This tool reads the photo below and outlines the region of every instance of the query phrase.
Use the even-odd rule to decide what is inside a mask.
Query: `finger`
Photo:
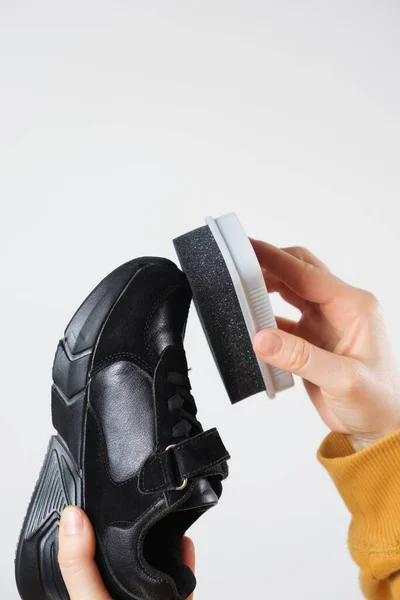
[[[195,552],[194,545],[191,539],[185,536],[182,541],[182,553],[183,561],[191,570],[194,574],[195,568]],[[193,600],[193,594],[187,599],[189,600]]]
[[[303,313],[306,307],[309,303],[294,292],[284,284],[281,284],[281,287],[277,291],[284,301],[293,306]]]
[[[294,321],[283,317],[277,316],[276,315],[276,319],[277,325],[279,329],[287,332],[288,333],[293,333],[295,330],[297,326],[297,322]]]
[[[95,547],[95,537],[92,526],[84,512],[79,507],[71,506],[65,509],[61,516],[59,534],[59,551],[58,558],[61,572],[71,600],[112,600],[101,579],[100,574],[94,561]]]
[[[313,265],[320,268],[325,269],[329,271],[328,267],[310,251],[306,248],[302,247],[285,247],[281,249],[302,261]]]
[[[277,278],[277,277],[273,275],[267,270],[263,268],[262,267],[262,271],[264,279],[267,289],[269,293],[272,293],[276,291],[283,285],[281,280]]]
[[[296,374],[320,387],[329,394],[336,395],[346,392],[353,386],[360,370],[360,363],[355,359],[338,355],[322,349],[310,343],[302,338],[278,329],[266,329],[259,332],[254,338],[254,349],[257,355],[268,364]]]
[[[194,573],[195,569],[195,552],[194,545],[191,539],[185,536],[182,541],[182,553],[183,561]]]
[[[285,285],[282,281],[273,276],[271,277],[264,269],[263,271],[264,277],[266,284],[268,292],[271,293],[277,292],[287,302],[302,312],[307,305],[307,301],[302,298]]]
[[[310,263],[301,260],[279,248],[265,242],[251,240],[255,251],[262,267],[281,280],[292,290],[305,300],[318,303],[327,303],[338,297],[343,295],[349,288],[347,285],[327,270],[316,267]]]

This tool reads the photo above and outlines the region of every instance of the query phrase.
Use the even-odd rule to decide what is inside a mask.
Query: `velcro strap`
[[[185,481],[190,479],[215,475],[224,480],[228,473],[226,462],[230,457],[223,443],[217,430],[213,428],[188,439],[173,446],[163,452],[154,455],[146,461],[141,470],[139,481],[139,489],[145,493],[151,493],[174,490],[180,487]]]

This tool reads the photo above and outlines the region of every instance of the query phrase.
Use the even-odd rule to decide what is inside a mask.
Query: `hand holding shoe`
[[[64,510],[60,521],[59,542],[59,562],[62,574],[71,600],[112,600],[102,581],[94,559],[95,551],[95,537],[93,529],[87,516],[79,507],[71,506]],[[194,571],[194,546],[189,538],[183,538],[183,545],[182,549],[184,562]]]

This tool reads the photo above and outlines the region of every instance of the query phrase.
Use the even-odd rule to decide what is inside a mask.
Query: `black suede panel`
[[[98,369],[105,361],[112,360],[114,356],[129,357],[137,364],[152,374],[158,362],[161,351],[169,345],[177,345],[183,348],[182,336],[186,325],[187,315],[191,299],[190,287],[184,274],[171,263],[171,267],[167,269],[158,264],[150,264],[140,270],[125,291],[108,317],[95,352],[93,368]]]

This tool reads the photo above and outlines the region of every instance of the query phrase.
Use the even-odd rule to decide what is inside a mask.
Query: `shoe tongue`
[[[194,509],[201,511],[205,511],[218,503],[218,497],[208,479],[204,478],[195,480],[195,481],[192,485],[192,490],[190,495],[183,505],[178,508],[177,511],[193,510]]]

